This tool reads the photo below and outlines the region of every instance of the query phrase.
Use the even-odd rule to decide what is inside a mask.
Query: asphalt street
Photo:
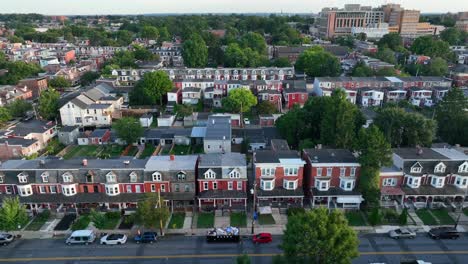
[[[64,264],[119,263],[145,264],[154,263],[192,263],[196,264],[201,263],[213,264],[218,263],[235,263],[236,256],[246,253],[252,256],[252,263],[259,264],[271,263],[272,256],[282,253],[279,247],[280,237],[274,237],[274,243],[255,246],[246,236],[240,244],[224,243],[206,243],[203,237],[167,236],[156,244],[136,244],[131,241],[124,245],[108,246],[100,245],[96,243],[91,245],[76,245],[66,246],[63,239],[19,240],[10,245],[0,247],[0,263],[35,263],[39,264],[50,263]],[[468,235],[456,240],[433,240],[421,233],[416,239],[394,240],[382,235],[373,234],[360,236],[360,244],[359,249],[361,256],[352,263],[399,263],[403,259],[420,259],[434,263],[468,263]]]

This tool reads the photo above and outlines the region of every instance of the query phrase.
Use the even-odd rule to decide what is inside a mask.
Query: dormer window
[[[236,169],[235,169],[231,171],[229,175],[231,179],[232,178],[240,178],[240,174],[238,170]]]
[[[106,177],[106,181],[109,183],[113,183],[117,181],[117,177],[115,173],[111,171],[112,172],[107,173]]]
[[[73,177],[71,173],[69,172],[67,172],[63,174],[62,177],[64,183],[71,183],[73,179]]]
[[[410,173],[421,173],[422,171],[422,167],[420,163],[418,162],[416,163],[412,166],[410,171],[412,172]]]
[[[446,167],[442,162],[438,164],[435,167],[434,172],[437,173],[444,173],[446,169]]]
[[[186,180],[186,173],[181,171],[181,173],[180,171],[177,175],[177,180],[182,181]]]
[[[204,173],[205,178],[208,179],[212,179],[216,177],[216,173],[213,170],[209,169]]]
[[[152,175],[152,181],[162,181],[162,175],[158,172],[154,172]]]
[[[0,183],[4,183],[4,176],[2,173],[0,176]]]
[[[49,181],[49,174],[48,172],[44,172],[41,174],[42,182],[44,183],[48,183]]]
[[[131,172],[129,176],[130,178],[130,182],[133,183],[137,182],[137,174],[135,172]]]
[[[458,171],[459,173],[468,172],[468,161],[465,161],[464,163],[459,166]]]
[[[18,175],[18,179],[19,183],[27,183],[28,181],[28,174],[24,172],[22,172]]]

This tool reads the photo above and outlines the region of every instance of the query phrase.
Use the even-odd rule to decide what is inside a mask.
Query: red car
[[[268,243],[272,242],[272,235],[269,233],[260,233],[253,236],[253,243],[255,244],[264,243]]]

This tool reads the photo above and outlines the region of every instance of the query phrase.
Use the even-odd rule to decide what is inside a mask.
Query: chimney
[[[130,162],[129,160],[126,160],[122,162],[127,166],[131,163]]]
[[[322,150],[322,144],[317,144],[316,147],[316,149],[320,150],[321,148]]]
[[[86,167],[88,164],[88,163],[87,159],[83,159],[82,161],[82,165]]]
[[[39,162],[40,167],[44,167],[45,165],[45,160],[42,160],[42,158]]]
[[[170,155],[170,160],[173,161],[175,160],[175,155]]]

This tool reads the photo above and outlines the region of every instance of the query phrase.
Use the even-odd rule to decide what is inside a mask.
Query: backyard
[[[197,228],[212,228],[214,225],[214,213],[199,213],[198,215],[197,224]]]
[[[63,157],[65,159],[70,159],[78,157],[93,157],[108,158],[112,158],[120,156],[123,151],[125,147],[120,145],[78,145],[70,148],[67,152]],[[131,153],[128,154],[131,155]]]
[[[140,155],[139,158],[142,159],[149,157],[153,154],[156,148],[153,144],[147,144],[146,143],[145,148]]]
[[[179,155],[187,155],[191,153],[191,146],[189,145],[174,145],[170,153],[172,154]]]
[[[232,212],[230,216],[230,222],[231,226],[240,227],[246,227],[247,225],[247,221],[246,214],[243,212]]]
[[[168,228],[173,229],[179,229],[183,227],[185,217],[185,213],[181,212],[182,213],[173,213],[169,223]]]

